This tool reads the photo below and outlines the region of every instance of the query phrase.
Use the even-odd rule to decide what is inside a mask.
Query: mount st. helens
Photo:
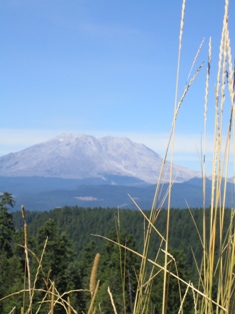
[[[78,135],[64,134],[44,142],[30,147],[21,151],[0,157],[0,192],[11,192],[16,202],[15,210],[19,210],[23,203],[27,210],[33,210],[42,211],[64,206],[97,207],[115,207],[137,209],[135,205],[128,195],[134,199],[142,209],[150,209],[156,185],[162,164],[162,158],[155,152],[144,145],[135,143],[126,138],[109,137],[97,138],[86,135]],[[200,207],[202,203],[202,194],[201,179],[199,174],[181,166],[173,165],[173,177],[174,183],[171,195],[171,201],[172,207],[185,208],[186,202],[193,207]],[[164,169],[161,192],[159,203],[167,192],[168,187],[170,164],[166,161]],[[210,198],[205,202],[209,204]]]
[[[84,135],[63,134],[50,140],[30,147],[21,151],[0,157],[0,176],[5,177],[30,177],[34,176],[41,177],[48,177],[70,179],[75,179],[98,178],[105,181],[107,177],[114,176],[133,178],[152,184],[156,184],[162,163],[162,158],[156,153],[144,145],[135,143],[126,138],[110,137],[96,138],[92,136]],[[175,182],[183,182],[199,175],[197,173],[181,166],[173,165],[173,177]],[[169,172],[170,166],[167,161],[165,167],[166,170],[163,176],[165,182],[169,182]]]

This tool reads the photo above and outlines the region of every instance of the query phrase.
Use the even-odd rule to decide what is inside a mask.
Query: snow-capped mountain
[[[148,183],[156,183],[158,178],[162,162],[161,157],[156,153],[144,145],[135,143],[126,138],[110,137],[96,138],[92,136],[84,135],[79,135],[63,134],[50,140],[30,147],[21,151],[0,157],[0,176],[23,177],[35,176],[46,177],[52,177],[77,179],[92,178],[104,178],[108,175],[128,176],[142,180]],[[198,175],[199,174],[180,166],[174,165],[173,170],[173,178],[176,178],[174,182],[181,182],[186,181]],[[165,163],[166,170],[163,176],[165,182],[169,181],[169,164]]]

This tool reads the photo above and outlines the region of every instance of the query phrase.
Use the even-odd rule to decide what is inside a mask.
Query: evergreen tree
[[[85,246],[81,254],[81,259],[79,263],[79,270],[80,276],[82,280],[82,285],[84,289],[89,289],[89,283],[91,271],[93,263],[96,253],[98,253],[97,247],[95,241],[92,240]]]
[[[6,253],[8,257],[12,255],[12,241],[13,235],[15,231],[13,222],[13,218],[11,214],[9,212],[9,206],[12,207],[14,206],[15,202],[11,194],[6,192],[4,192],[4,193],[0,195],[0,251],[1,253],[5,252]]]
[[[167,285],[165,293],[166,297],[166,313],[177,314],[181,305],[181,301],[185,293],[187,287],[183,283],[179,282],[176,278],[168,274],[167,277]],[[168,270],[187,282],[189,281],[190,277],[189,265],[187,263],[184,252],[181,250],[171,250],[171,254],[176,261],[172,260],[168,267]],[[161,272],[154,281],[152,291],[152,303],[155,309],[153,313],[159,314],[161,313],[163,296],[163,272]],[[183,304],[183,308],[184,312],[188,314],[193,313],[193,301],[190,289]]]
[[[101,281],[101,284],[98,299],[101,303],[102,312],[109,314],[112,307],[109,296],[107,292],[108,287],[109,287],[113,296],[114,302],[118,313],[132,313],[137,284],[136,277],[136,273],[139,265],[136,255],[108,241],[104,246],[104,249],[101,253],[101,259],[98,277]],[[107,237],[136,251],[134,237],[130,234],[126,233],[122,233],[117,237],[116,233],[113,232]]]
[[[44,288],[48,289],[51,283],[54,282],[56,288],[59,293],[63,293],[71,289],[81,289],[80,283],[78,270],[75,266],[74,261],[75,254],[72,249],[72,245],[68,239],[67,235],[63,232],[61,233],[60,229],[56,226],[54,221],[50,219],[46,222],[44,226],[40,228],[36,237],[36,255],[40,256],[46,239],[48,236],[48,240],[45,252],[43,257],[42,268],[44,275],[38,280],[37,285],[38,288]],[[62,306],[56,306],[56,313],[64,313]],[[80,303],[79,302],[79,296],[77,293],[76,304]]]
[[[79,269],[79,276],[81,279],[82,288],[85,290],[88,290],[90,281],[91,272],[95,256],[98,251],[96,244],[94,240],[92,240],[86,245],[81,253],[81,259],[78,265]],[[91,296],[89,292],[85,292],[82,294],[82,298],[81,303],[83,307],[83,312],[86,313],[89,307],[91,299]]]
[[[4,297],[23,288],[23,272],[22,265],[20,259],[15,253],[14,242],[16,238],[15,228],[14,227],[12,214],[9,213],[9,209],[14,206],[15,202],[11,194],[7,192],[0,195],[0,298]],[[21,303],[21,296],[15,295],[14,297],[7,299],[0,304],[0,313],[9,313],[15,305],[19,311]]]

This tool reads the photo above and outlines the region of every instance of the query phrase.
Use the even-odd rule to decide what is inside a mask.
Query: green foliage
[[[58,228],[53,220],[49,219],[39,230],[35,238],[35,252],[37,256],[41,256],[46,239],[48,239],[45,251],[43,256],[42,267],[43,272],[41,272],[37,282],[37,288],[43,288],[47,291],[50,286],[52,281],[55,285],[58,292],[61,293],[75,288],[77,289],[81,288],[78,269],[76,268],[77,264],[75,261],[75,254],[72,248],[71,242],[69,240],[65,232],[63,232]],[[55,307],[57,313],[64,313],[63,307],[59,306]],[[77,305],[79,297],[75,298],[74,296],[73,300]],[[34,263],[34,272],[35,274],[38,265]],[[39,294],[39,299],[42,299],[42,295]]]
[[[95,234],[106,236],[111,232],[115,230],[115,219],[117,215],[117,209],[111,208],[92,208],[68,207],[55,209],[51,211],[42,213],[28,212],[26,214],[27,221],[29,224],[29,233],[31,237],[36,235],[39,229],[47,220],[52,219],[59,228],[66,233],[71,242],[74,250],[80,260],[84,247],[93,240],[96,248],[93,258],[97,252],[101,252],[104,240],[90,235]],[[171,215],[169,241],[169,246],[174,249],[183,250],[186,256],[186,260],[192,267],[192,279],[197,281],[197,273],[192,252],[193,251],[197,260],[200,264],[203,250],[192,218],[188,209],[171,209]],[[136,242],[136,247],[139,252],[142,252],[143,240],[144,219],[138,211],[126,210],[119,210],[120,216],[120,231],[129,233],[133,235]],[[165,230],[167,215],[167,210],[162,210],[157,219],[155,225],[161,234],[165,234]],[[154,232],[151,237],[149,253],[149,258],[154,258],[161,242],[159,238]],[[194,218],[200,234],[202,234],[202,229],[203,209],[190,209]],[[15,225],[17,230],[22,228],[22,219],[20,213],[14,211],[13,216]],[[226,230],[230,222],[230,208],[225,211],[224,229]],[[207,221],[207,231],[209,231],[210,211],[206,209]],[[145,215],[149,217],[149,211],[144,211]]]
[[[98,268],[97,279],[101,281],[94,305],[101,308],[103,314],[109,313],[112,306],[107,290],[109,286],[118,313],[132,313],[137,285],[137,281],[140,259],[129,251],[111,242],[98,237],[91,236],[91,234],[103,235],[120,244],[141,252],[143,244],[144,219],[138,211],[124,210],[119,210],[120,230],[114,228],[117,215],[116,209],[66,207],[43,213],[26,212],[29,233],[28,238],[28,246],[40,259],[46,239],[48,239],[36,285],[36,289],[49,289],[53,280],[59,293],[79,288],[83,291],[70,294],[70,301],[73,307],[80,313],[87,313],[91,300],[89,286],[91,271],[96,253],[100,253],[100,262]],[[180,278],[196,282],[198,278],[192,252],[193,251],[199,264],[202,256],[202,249],[199,237],[195,236],[196,230],[193,220],[188,210],[171,209],[171,222],[169,238],[170,252],[174,258],[169,257],[170,262],[169,270],[173,273],[178,274]],[[24,248],[15,244],[24,244],[24,238],[22,218],[19,212],[13,213],[14,225],[12,224],[12,216],[8,212],[9,205],[5,198],[0,211],[5,214],[3,224],[10,227],[10,237],[5,237],[8,249],[1,251],[0,258],[0,298],[13,292],[22,290],[24,286],[25,274],[25,259]],[[178,283],[177,279],[167,276],[167,313],[177,313],[182,298],[186,290],[186,285]],[[148,312],[152,314],[159,313],[161,308],[163,289],[163,275],[161,271],[152,282],[149,308]],[[0,303],[0,313],[9,313],[15,304],[18,312],[23,303],[23,295],[19,294]],[[159,236],[153,232],[150,243],[149,258],[154,259],[159,248],[160,243]],[[162,210],[154,224],[161,234],[165,233],[167,211]],[[202,224],[203,210],[194,208],[192,215],[200,233],[202,232]],[[31,276],[32,284],[38,269],[38,261],[30,253]],[[184,313],[189,313],[193,307],[192,296],[189,291],[183,305]],[[33,304],[34,312],[45,294],[40,292],[35,292]],[[225,211],[225,230],[229,223],[230,209]],[[62,305],[56,305],[55,309],[56,313],[65,313]],[[41,308],[41,312],[48,312],[48,304],[44,304]],[[210,211],[206,210],[207,221],[210,221]],[[158,263],[164,265],[164,259],[160,256]],[[149,211],[144,211],[145,215],[149,217]],[[8,226],[6,216],[11,222]],[[155,274],[160,270],[156,267]],[[151,269],[149,264],[147,274]],[[51,300],[47,296],[46,301]]]
[[[11,194],[6,192],[0,195],[0,271],[0,298],[6,296],[4,295],[9,294],[21,289],[23,282],[23,271],[20,257],[15,253],[15,243],[16,235],[13,220],[12,214],[9,213],[9,209],[14,206],[15,202]],[[17,294],[13,299],[4,301],[5,302],[0,303],[0,313],[8,313],[13,307],[19,305],[22,300]]]
[[[15,202],[11,194],[6,192],[4,192],[4,193],[0,195],[0,251],[2,252],[6,252],[7,256],[10,256],[12,253],[12,239],[14,232],[14,227],[12,215],[8,212],[9,210],[9,206],[12,207],[14,206]]]
[[[177,314],[181,305],[181,302],[184,296],[187,287],[169,274],[168,273],[167,278],[166,307],[168,313]],[[191,279],[190,267],[187,263],[185,253],[181,250],[171,250],[169,259],[170,261],[169,271],[187,282]],[[152,290],[151,295],[152,308],[154,308],[153,313],[161,313],[162,304],[163,288],[163,273],[161,272],[156,278],[153,282]],[[190,314],[193,307],[193,299],[190,291],[188,291],[185,299],[183,303],[183,307],[184,313]]]
[[[117,245],[111,242],[106,242],[101,253],[101,258],[98,276],[101,281],[100,291],[98,295],[98,301],[100,302],[103,313],[110,313],[111,304],[109,296],[107,293],[107,288],[109,287],[113,295],[116,308],[118,313],[132,313],[135,294],[137,286],[136,276],[138,272],[139,265],[137,256],[128,250]],[[136,251],[135,241],[133,235],[126,233],[116,234],[115,232],[111,232],[108,236],[108,238],[131,249]]]

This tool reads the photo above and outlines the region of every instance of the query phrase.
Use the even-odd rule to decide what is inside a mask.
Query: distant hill
[[[108,207],[136,209],[136,207],[128,195],[132,197],[142,209],[151,209],[155,189],[155,185],[144,184],[140,181],[134,181],[130,180],[131,184],[123,185],[102,184],[92,181],[87,182],[82,180],[53,178],[27,177],[0,177],[0,192],[8,191],[12,193],[16,201],[15,210],[19,210],[22,203],[27,210],[38,211],[50,210],[59,207],[68,206],[93,207]],[[185,208],[189,206],[192,208],[198,208],[202,207],[202,183],[198,177],[182,183],[174,183],[171,196],[171,207],[178,208]],[[232,183],[228,183],[227,188],[227,206],[230,207],[234,206],[233,201],[233,187]],[[206,202],[206,206],[209,206],[211,201],[211,182],[208,178],[206,189],[207,193]],[[168,188],[168,184],[166,183],[161,186],[161,192],[157,203],[160,204]],[[167,208],[166,201],[162,206]]]

